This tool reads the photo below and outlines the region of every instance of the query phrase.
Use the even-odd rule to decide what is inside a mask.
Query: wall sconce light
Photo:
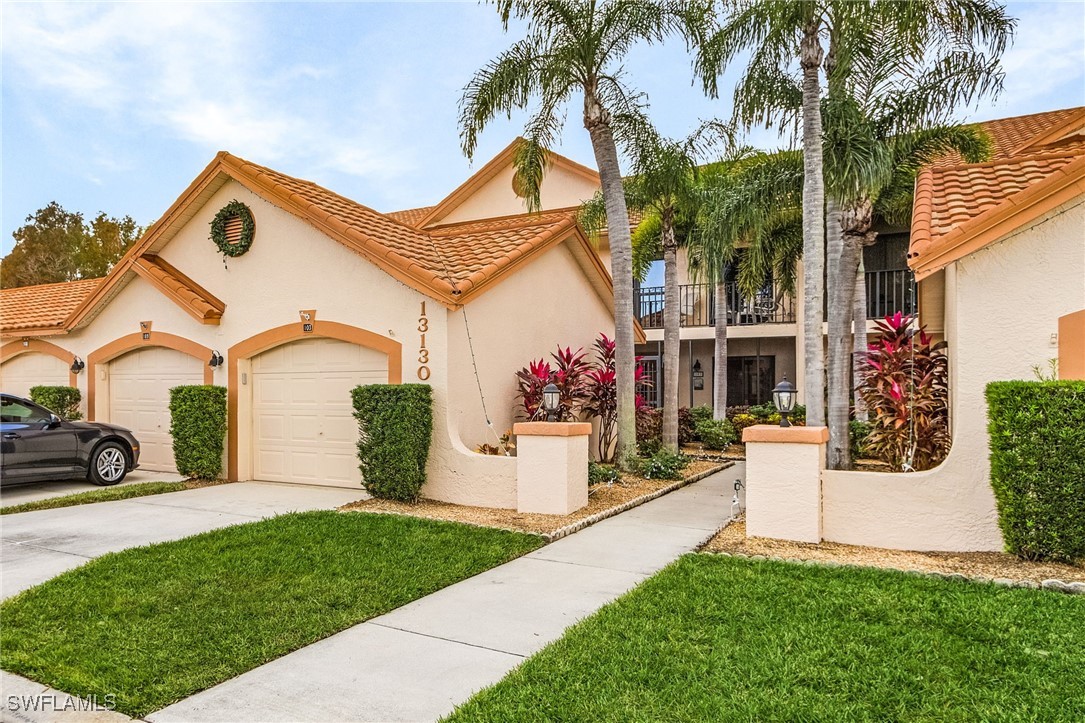
[[[560,405],[560,390],[555,384],[550,383],[545,386],[542,393],[543,399],[543,408],[547,415],[547,422],[554,422],[558,419],[557,415]]]
[[[71,373],[76,374],[80,373],[85,367],[85,363],[82,359],[77,356],[75,356],[71,365],[70,369]]]
[[[788,419],[789,415],[793,412],[796,403],[797,395],[797,389],[784,376],[781,382],[776,385],[772,392],[772,396],[774,404],[781,417],[780,427],[788,427],[792,426]]]
[[[215,368],[223,364],[224,359],[222,355],[216,350],[212,352],[211,357],[209,361],[209,367]]]

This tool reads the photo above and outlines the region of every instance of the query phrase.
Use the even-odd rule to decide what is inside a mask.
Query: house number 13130
[[[431,373],[428,365],[429,361],[429,353],[426,343],[426,334],[428,331],[428,319],[426,315],[426,302],[422,300],[420,315],[418,325],[418,330],[420,334],[420,343],[418,359],[419,366],[417,372],[418,380],[425,381],[429,379]]]

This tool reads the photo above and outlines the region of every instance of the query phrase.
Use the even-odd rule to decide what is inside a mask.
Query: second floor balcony
[[[727,285],[728,307],[728,324],[735,326],[750,326],[762,324],[796,323],[795,300],[775,283],[767,284],[752,298],[746,298],[733,282]],[[867,298],[867,319],[881,318],[899,311],[909,314],[914,312],[915,282],[910,269],[866,272]],[[679,286],[680,323],[682,327],[714,326],[715,322],[715,288],[707,284],[684,284]],[[643,329],[661,329],[664,325],[664,286],[651,286],[634,289],[634,310]]]

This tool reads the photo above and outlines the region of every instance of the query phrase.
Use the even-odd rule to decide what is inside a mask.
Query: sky
[[[379,211],[435,204],[521,132],[525,115],[497,119],[484,132],[473,164],[460,151],[457,108],[462,89],[474,72],[519,37],[515,26],[506,34],[492,6],[466,2],[214,3],[35,3],[2,1],[2,187],[0,255],[13,248],[12,234],[30,214],[54,200],[89,219],[101,211],[112,216],[130,215],[143,226],[156,221],[220,150],[320,184]],[[1014,2],[1007,5],[1019,23],[1014,45],[1003,58],[1007,81],[1001,97],[961,111],[960,120],[986,120],[1085,104],[1085,1]],[[649,96],[651,117],[664,134],[686,136],[702,119],[730,117],[730,91],[742,68],[735,67],[722,78],[720,99],[708,99],[692,81],[690,58],[681,39],[634,49],[624,65],[630,81]],[[590,143],[573,103],[558,152],[594,167]],[[780,145],[775,133],[758,129],[746,141],[763,148]]]

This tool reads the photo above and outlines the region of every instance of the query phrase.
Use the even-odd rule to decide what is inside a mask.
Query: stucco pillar
[[[814,543],[820,542],[822,538],[821,493],[821,475],[826,463],[826,445],[829,438],[827,427],[781,427],[777,425],[754,425],[743,430],[743,440],[746,444],[746,535],[752,537],[764,537]]]
[[[518,512],[566,515],[588,505],[588,445],[593,426],[589,423],[529,422],[515,424],[513,428],[517,446],[517,508]]]

